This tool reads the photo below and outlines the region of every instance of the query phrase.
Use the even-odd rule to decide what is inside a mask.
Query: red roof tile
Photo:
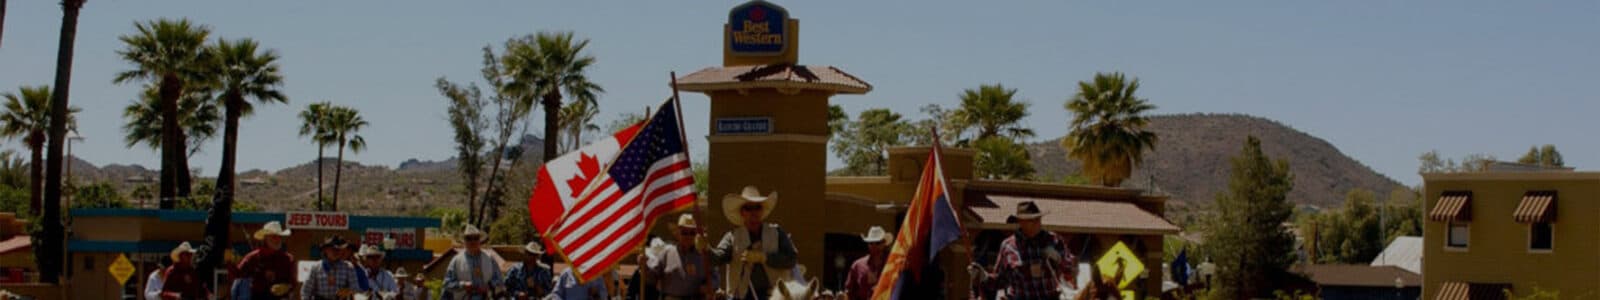
[[[813,66],[782,64],[763,65],[720,67],[705,68],[677,79],[678,89],[686,91],[699,91],[699,92],[748,88],[772,88],[817,89],[849,94],[863,94],[873,89],[870,84],[837,68],[830,66]]]
[[[1127,234],[1175,234],[1182,230],[1161,217],[1146,211],[1129,202],[1022,197],[998,195],[988,195],[987,199],[994,203],[993,207],[976,205],[970,206],[971,211],[976,214],[984,225],[992,226],[1006,224],[1007,218],[1015,212],[1017,204],[1023,201],[1034,201],[1046,214],[1041,220],[1046,229],[1052,231]]]

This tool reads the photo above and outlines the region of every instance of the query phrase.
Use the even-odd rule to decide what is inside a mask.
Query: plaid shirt
[[[320,266],[312,269],[309,273],[306,282],[302,285],[301,294],[301,300],[328,299],[336,299],[339,290],[346,289],[353,291],[359,291],[359,284],[356,269],[347,262],[332,262],[324,260]]]
[[[1059,299],[1057,288],[1059,277],[1076,275],[1076,258],[1067,249],[1065,244],[1055,233],[1043,231],[1032,238],[1022,238],[1020,231],[1002,242],[995,268],[995,273],[986,282],[986,291],[999,291],[1006,295],[1008,299]],[[1061,260],[1053,262],[1049,261],[1047,252],[1052,249],[1061,255]]]

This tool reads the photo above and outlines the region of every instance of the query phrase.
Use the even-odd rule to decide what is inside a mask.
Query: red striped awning
[[[1556,191],[1531,191],[1526,193],[1514,212],[1513,216],[1516,222],[1523,223],[1545,223],[1554,222],[1556,217]]]
[[[1439,291],[1436,295],[1435,300],[1502,300],[1507,299],[1506,292],[1511,291],[1512,286],[1509,284],[1489,284],[1458,282],[1444,282],[1441,286]]]
[[[1471,220],[1471,209],[1470,201],[1472,196],[1470,192],[1444,192],[1429,213],[1428,216],[1430,220],[1442,222],[1449,221],[1467,222]]]

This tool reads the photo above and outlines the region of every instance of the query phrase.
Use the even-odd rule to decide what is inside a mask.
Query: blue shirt
[[[531,266],[526,263],[519,263],[508,272],[505,281],[505,285],[507,292],[513,295],[518,292],[524,292],[534,299],[539,299],[551,292],[553,284],[553,272],[549,266],[537,263]]]

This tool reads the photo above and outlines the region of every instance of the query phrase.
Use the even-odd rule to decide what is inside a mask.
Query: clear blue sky
[[[1060,107],[1075,85],[1098,71],[1124,71],[1143,80],[1142,94],[1160,107],[1156,113],[1222,112],[1245,113],[1274,119],[1325,139],[1362,162],[1407,184],[1418,183],[1416,155],[1434,148],[1451,157],[1483,152],[1512,160],[1532,144],[1557,143],[1570,164],[1586,170],[1600,167],[1600,141],[1587,133],[1600,126],[1600,2],[1590,1],[1185,1],[1166,3],[1111,1],[777,1],[802,22],[801,63],[838,66],[876,85],[869,95],[835,97],[850,112],[884,106],[918,119],[923,103],[954,104],[959,90],[997,81],[1018,89],[1034,106],[1027,122],[1043,139],[1063,135],[1068,114]],[[326,100],[359,108],[373,125],[363,132],[372,148],[347,159],[393,166],[408,158],[443,159],[453,155],[451,135],[433,79],[477,80],[481,46],[541,30],[572,30],[593,41],[589,49],[600,60],[590,75],[610,91],[602,97],[602,126],[622,112],[638,111],[668,96],[667,71],[686,73],[720,63],[720,30],[728,9],[741,1],[178,1],[90,0],[80,20],[71,102],[85,109],[79,119],[86,141],[74,150],[90,162],[159,165],[156,151],[123,147],[121,111],[135,96],[137,85],[111,85],[112,74],[130,67],[114,55],[135,21],[182,16],[212,27],[217,37],[252,37],[281,52],[290,105],[258,106],[256,115],[242,122],[240,168],[276,169],[313,159],[315,147],[296,136],[296,113],[310,102]],[[10,1],[0,56],[0,89],[51,83],[60,19],[58,0]],[[707,104],[703,95],[685,94],[689,135],[705,136]],[[214,142],[192,161],[208,175],[215,172],[221,144]],[[695,151],[704,156],[704,140],[696,138]]]

